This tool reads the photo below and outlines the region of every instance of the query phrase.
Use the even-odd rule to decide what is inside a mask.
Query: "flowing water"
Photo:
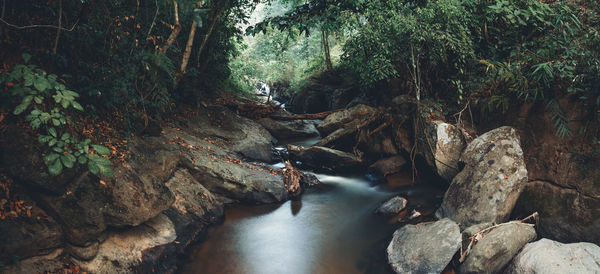
[[[409,207],[431,212],[442,195],[440,188],[422,187],[408,187],[392,188],[386,185],[372,186],[371,182],[359,177],[344,177],[318,174],[318,178],[324,183],[322,188],[305,193],[300,200],[286,202],[279,205],[245,206],[236,204],[225,209],[225,220],[223,224],[212,228],[207,235],[207,240],[196,246],[192,251],[188,263],[182,267],[182,273],[254,273],[259,274],[278,273],[390,273],[385,257],[385,248],[393,233],[401,224],[396,221],[398,217],[388,218],[374,215],[373,210],[385,199],[396,194],[401,194],[409,199]],[[409,180],[408,173],[403,175]]]

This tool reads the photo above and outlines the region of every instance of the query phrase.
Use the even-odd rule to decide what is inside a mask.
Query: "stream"
[[[306,192],[298,199],[279,204],[254,206],[244,205],[228,205],[225,210],[225,219],[223,224],[211,227],[208,232],[205,240],[192,247],[187,263],[180,268],[180,273],[250,273],[254,274],[285,273],[393,273],[387,263],[385,250],[395,230],[403,224],[397,221],[400,216],[390,217],[378,216],[373,213],[379,204],[391,196],[401,195],[409,200],[408,209],[403,212],[408,218],[413,208],[427,216],[431,214],[441,200],[443,189],[425,184],[410,185],[410,171],[395,176],[394,183],[375,183],[363,175],[336,175],[316,174],[322,185]],[[313,139],[295,144],[308,146],[314,144]]]

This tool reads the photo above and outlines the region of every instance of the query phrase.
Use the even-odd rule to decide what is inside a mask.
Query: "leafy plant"
[[[0,75],[0,84],[4,83],[9,87],[8,94],[17,98],[21,103],[14,108],[13,115],[20,115],[30,110],[29,114],[25,118],[33,130],[39,130],[46,134],[38,136],[38,141],[47,146],[48,152],[44,154],[43,158],[50,174],[55,175],[61,174],[64,168],[73,168],[76,163],[87,164],[88,169],[94,174],[101,174],[107,176],[112,176],[113,172],[110,167],[111,163],[109,159],[101,157],[100,155],[109,155],[111,151],[102,145],[91,144],[91,140],[80,141],[67,132],[70,121],[65,112],[70,109],[84,111],[83,106],[76,101],[79,94],[67,88],[56,75],[48,73],[32,64],[18,64],[9,72]],[[23,53],[23,60],[27,63],[31,56]]]

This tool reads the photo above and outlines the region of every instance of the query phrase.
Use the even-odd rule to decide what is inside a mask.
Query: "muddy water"
[[[199,244],[192,250],[188,263],[182,266],[182,273],[254,273],[259,274],[278,273],[390,273],[385,257],[385,249],[394,230],[401,226],[396,217],[386,218],[372,214],[374,209],[387,198],[399,193],[409,199],[409,206],[425,213],[431,212],[439,202],[443,193],[439,188],[428,187],[398,186],[397,181],[410,181],[409,173],[398,176],[393,185],[375,185],[362,177],[347,177],[324,175],[317,175],[325,186],[304,194],[300,200],[287,202],[279,205],[247,206],[236,205],[226,208],[224,224],[211,228],[207,236],[207,240]]]

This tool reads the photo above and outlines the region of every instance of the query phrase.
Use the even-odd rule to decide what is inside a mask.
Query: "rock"
[[[439,218],[448,217],[465,227],[480,223],[487,222],[501,223],[507,221],[519,196],[527,182],[527,172],[525,165],[518,135],[512,127],[501,127],[482,135],[471,142],[461,156],[460,160],[465,166],[463,170],[456,175],[445,195],[441,206],[436,213]]]
[[[273,145],[277,140],[261,125],[249,119],[240,116],[225,107],[217,106],[211,106],[211,107],[200,109],[198,114],[188,121],[189,128],[196,137],[216,137],[221,140],[220,144],[228,147],[232,151],[237,153],[244,157],[265,162],[273,162],[275,158],[273,151]]]
[[[333,113],[328,116],[324,119],[322,124],[318,126],[318,130],[324,135],[327,135],[340,128],[344,127],[348,124],[354,121],[363,121],[367,119],[376,113],[376,109],[369,106],[363,105],[358,105],[348,109]]]
[[[399,213],[406,208],[408,201],[404,198],[399,196],[395,196],[387,200],[378,207],[375,212],[379,214],[390,215],[395,215]]]
[[[310,168],[321,171],[327,170],[331,171],[346,172],[352,171],[353,172],[357,172],[363,169],[363,163],[360,158],[352,154],[328,148],[317,146],[313,146],[309,148],[305,149],[298,147],[299,146],[288,145],[288,153],[295,159],[302,162],[303,165]]]
[[[482,223],[480,224],[476,224],[471,226],[467,228],[462,231],[462,244],[463,250],[466,250],[471,240],[472,239],[469,239],[477,233],[483,230],[492,226],[494,225],[491,223]]]
[[[512,274],[529,274],[540,273],[549,274],[576,273],[580,274],[591,273],[600,273],[600,247],[591,243],[580,243],[564,244],[547,239],[540,239],[542,240],[527,244],[520,253],[516,256],[508,267],[505,273]]]
[[[130,273],[132,269],[136,267],[144,261],[142,259],[145,252],[155,247],[165,245],[176,240],[176,233],[174,225],[168,217],[163,214],[161,214],[142,225],[131,228],[124,231],[117,231],[111,232],[106,240],[100,244],[98,254],[93,260],[85,261],[74,259],[72,260],[85,271],[93,273]]]
[[[578,241],[588,241],[600,245],[600,205],[600,200],[582,193],[575,189],[565,188],[549,182],[539,181],[532,181],[527,184],[516,205],[515,211],[524,216],[532,212],[539,212],[539,218],[538,231],[541,236],[556,239],[563,242]]]
[[[388,157],[398,155],[399,151],[396,147],[395,143],[392,139],[391,134],[387,130],[383,130],[374,134],[370,131],[375,129],[371,127],[369,130],[362,130],[358,137],[358,146],[357,146],[360,151],[364,152],[367,157],[371,159],[379,159],[383,157]],[[372,126],[378,126],[381,124],[373,123]]]
[[[49,254],[29,258],[17,261],[18,263],[5,266],[1,269],[3,273],[65,273],[65,267],[68,261],[65,257],[65,253],[63,249],[60,248],[49,252]]]
[[[504,268],[519,251],[524,245],[538,237],[532,225],[520,223],[509,223],[498,227],[485,234],[483,238],[477,242],[470,252],[467,258],[460,267],[460,273],[500,273]]]
[[[0,221],[0,259],[1,262],[11,262],[14,258],[23,259],[41,255],[45,255],[62,246],[63,235],[59,224],[36,205],[26,198],[26,206],[32,206],[31,213],[32,218],[22,217],[13,219],[9,218]],[[39,221],[36,217],[40,217]]]
[[[375,174],[385,177],[389,175],[397,173],[401,171],[406,167],[407,163],[403,156],[397,156],[391,157],[379,160],[370,166],[369,165],[368,171]]]
[[[321,182],[314,174],[306,172],[301,172],[301,176],[300,183],[301,184],[303,188],[309,188],[321,185]]]
[[[79,260],[86,261],[87,261],[91,260],[96,257],[99,251],[99,244],[98,242],[94,242],[89,245],[90,246],[83,247],[72,245],[67,243],[66,245],[69,254]]]
[[[458,162],[463,150],[466,145],[462,132],[456,126],[437,120],[430,122],[425,122],[423,126],[423,134],[419,141],[420,154],[423,155],[428,164],[433,167],[438,175],[450,182],[458,172]]]
[[[319,133],[315,125],[312,121],[304,120],[282,121],[275,120],[268,118],[264,118],[257,121],[264,127],[276,138],[282,140],[299,139],[303,138],[318,137]]]
[[[451,260],[455,253],[459,250],[461,243],[461,235],[458,225],[449,219],[443,219],[435,222],[422,223],[415,225],[407,225],[397,230],[394,234],[392,240],[387,248],[387,253],[388,261],[396,273],[441,273]]]
[[[272,203],[282,201],[288,199],[288,192],[284,184],[283,176],[273,174],[259,166],[248,163],[240,162],[236,159],[223,158],[204,154],[201,152],[192,150],[185,155],[183,164],[197,181],[202,183],[207,189],[214,193],[222,195],[232,199],[248,203]]]

